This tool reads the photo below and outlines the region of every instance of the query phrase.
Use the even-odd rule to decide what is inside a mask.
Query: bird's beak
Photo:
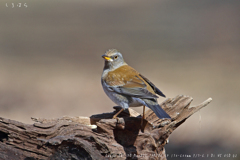
[[[103,56],[101,57],[108,61],[113,61],[112,58],[109,57],[105,55],[101,55]]]

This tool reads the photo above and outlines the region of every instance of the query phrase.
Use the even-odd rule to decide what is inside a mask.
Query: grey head
[[[126,65],[126,64],[121,53],[118,50],[114,49],[110,49],[106,51],[104,55],[101,56],[103,57],[105,61],[104,70],[107,69],[111,70],[111,71],[116,69],[124,65]]]

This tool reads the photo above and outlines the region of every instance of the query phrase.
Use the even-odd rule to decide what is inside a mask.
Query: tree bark
[[[97,160],[106,159],[136,159],[140,160],[151,159],[166,160],[165,151],[164,147],[168,141],[169,135],[187,119],[193,114],[210,103],[212,99],[210,98],[195,107],[189,107],[193,99],[188,96],[179,95],[174,98],[169,98],[159,105],[173,118],[170,120],[159,119],[150,109],[145,112],[145,119],[142,126],[141,123],[141,115],[132,109],[125,111],[120,114],[118,119],[112,119],[113,115],[121,108],[115,107],[115,111],[111,113],[105,113],[91,116],[91,117],[65,117],[54,119],[31,118],[36,122],[33,124],[26,124],[16,121],[0,117],[0,159],[7,160],[20,160],[47,159],[53,160],[60,159],[74,159],[72,160],[89,159]]]

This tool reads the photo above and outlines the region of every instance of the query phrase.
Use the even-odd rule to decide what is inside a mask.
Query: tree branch
[[[36,159],[112,159],[137,159],[142,160],[151,158],[154,159],[166,160],[165,151],[164,147],[168,140],[169,135],[187,119],[193,114],[210,103],[212,99],[210,98],[198,105],[193,107],[189,107],[193,99],[187,96],[180,95],[173,98],[169,98],[159,105],[173,118],[170,120],[159,119],[150,108],[145,114],[145,119],[141,127],[141,115],[132,109],[125,111],[120,114],[118,119],[112,119],[113,115],[121,108],[116,107],[114,112],[95,115],[88,117],[65,117],[53,119],[33,118],[34,124],[26,124],[16,121],[0,117],[0,159],[25,159],[29,158]]]

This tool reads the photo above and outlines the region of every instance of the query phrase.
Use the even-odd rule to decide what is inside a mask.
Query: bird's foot
[[[124,109],[123,108],[113,116],[113,119],[117,119],[117,117]]]
[[[120,119],[116,116],[118,115],[115,115],[111,118],[114,119],[118,119],[116,120]]]
[[[144,126],[143,125],[145,117],[145,106],[143,106],[143,114],[141,120],[141,131],[144,132]]]

